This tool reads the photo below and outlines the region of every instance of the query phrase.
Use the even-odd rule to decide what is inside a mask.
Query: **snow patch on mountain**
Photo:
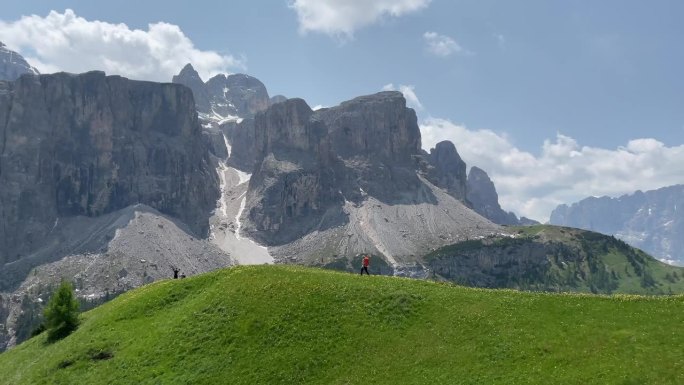
[[[229,254],[237,264],[272,264],[274,260],[267,247],[262,246],[251,239],[240,235],[240,229],[242,225],[241,217],[245,207],[247,187],[251,175],[226,165],[224,161],[220,161],[217,169],[220,179],[221,194],[217,205],[217,209],[210,220],[211,226],[210,241]]]
[[[229,122],[234,122],[239,123],[244,119],[236,115],[232,115],[228,114],[224,115],[217,113],[213,107],[210,113],[203,113],[199,112],[198,117],[204,122],[203,126],[208,125],[210,126],[204,128],[208,128],[212,126],[212,123],[216,125],[220,125]]]
[[[239,181],[238,180],[238,185],[240,185],[247,182],[251,179],[252,174],[251,174],[235,169],[235,170],[238,175]]]
[[[235,235],[238,240],[242,239],[241,238],[240,233],[241,223],[240,218],[243,212],[245,207],[246,197],[245,198],[246,192],[239,197],[238,198],[240,201],[240,205],[237,213],[235,217],[236,226],[235,231]]]
[[[223,141],[227,151],[227,157],[229,158],[231,156],[232,148],[226,137],[225,133],[222,132]]]

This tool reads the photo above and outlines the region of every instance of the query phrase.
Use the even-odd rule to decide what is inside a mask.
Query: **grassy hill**
[[[684,332],[684,296],[643,297],[537,293],[466,288],[433,282],[378,276],[370,277],[310,268],[283,266],[253,266],[223,270],[183,280],[162,281],[134,290],[82,315],[82,324],[74,334],[54,344],[46,344],[44,333],[0,355],[0,384],[353,384],[684,384]]]
[[[594,232],[571,228],[546,225],[524,227],[509,227],[510,232],[516,237],[504,236],[466,241],[439,249],[424,257],[425,263],[434,273],[434,278],[446,280],[467,286],[548,291],[588,292],[608,294],[613,293],[646,294],[684,294],[684,268],[667,265],[615,238]]]

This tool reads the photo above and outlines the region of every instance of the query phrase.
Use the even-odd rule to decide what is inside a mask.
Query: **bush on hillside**
[[[45,326],[48,332],[48,340],[54,342],[67,336],[77,328],[78,322],[79,304],[74,295],[72,286],[69,282],[63,281],[57,291],[52,297],[44,312],[45,320]]]

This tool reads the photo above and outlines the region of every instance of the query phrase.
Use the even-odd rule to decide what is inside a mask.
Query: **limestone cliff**
[[[420,134],[415,113],[399,92],[382,92],[377,94],[359,97],[334,107],[313,111],[303,100],[294,98],[273,105],[267,110],[256,115],[249,127],[255,141],[255,164],[246,197],[245,210],[242,216],[242,232],[266,245],[282,261],[319,264],[336,263],[338,257],[354,258],[358,252],[370,252],[384,257],[389,265],[396,270],[415,264],[417,256],[433,247],[457,240],[497,232],[499,228],[466,207],[456,196],[462,196],[464,180],[460,166],[448,163],[457,156],[453,144],[442,158],[442,145],[434,163],[421,149]],[[245,128],[246,119],[238,128]],[[442,189],[433,183],[443,183]]]
[[[248,197],[249,223],[244,229],[265,242],[278,244],[293,241],[315,228],[338,222],[345,201],[360,201],[365,193],[387,202],[400,201],[407,192],[420,187],[413,157],[420,154],[420,136],[414,111],[407,109],[402,94],[394,92],[386,92],[357,98],[334,108],[312,111],[304,101],[296,98],[275,104],[265,112],[257,115],[254,124],[257,154],[257,162]]]
[[[477,167],[473,166],[468,174],[467,183],[467,198],[475,211],[494,222],[503,225],[526,225],[539,224],[536,221],[525,218],[518,219],[516,215],[512,212],[507,212],[502,209],[498,201],[498,195],[495,186],[485,171]]]
[[[435,148],[431,149],[428,159],[431,166],[427,174],[428,179],[438,187],[445,189],[451,195],[463,202],[467,202],[466,195],[467,174],[466,173],[466,164],[460,157],[454,144],[449,141],[443,141],[436,144]]]
[[[106,76],[101,72],[91,72],[82,75],[60,74],[23,77],[14,82],[0,81],[0,264],[16,260],[36,249],[56,225],[59,218],[80,215],[96,217],[137,203],[144,203],[164,213],[183,220],[197,234],[207,234],[208,217],[218,198],[218,183],[215,171],[210,165],[206,146],[203,142],[192,95],[189,89],[178,85],[133,81],[117,76]]]

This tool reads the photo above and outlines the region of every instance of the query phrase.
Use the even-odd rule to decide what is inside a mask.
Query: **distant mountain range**
[[[684,212],[684,185],[675,185],[645,192],[640,191],[615,198],[607,197],[590,197],[569,205],[560,205],[551,213],[550,224],[576,227],[616,236],[631,245],[640,248],[661,260],[671,264],[684,265]]]

